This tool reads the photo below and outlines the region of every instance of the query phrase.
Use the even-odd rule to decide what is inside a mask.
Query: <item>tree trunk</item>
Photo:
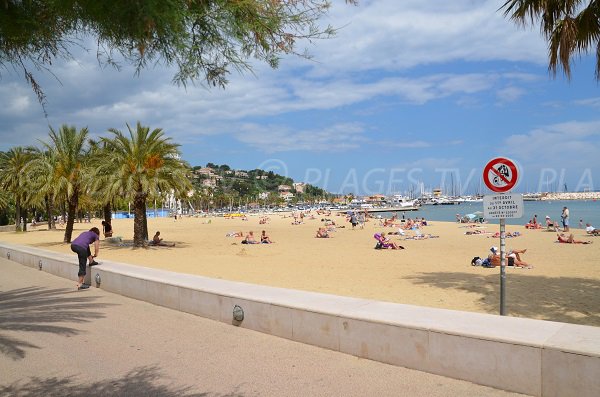
[[[143,247],[145,243],[144,232],[144,218],[146,197],[146,193],[138,191],[135,195],[134,200],[134,230],[133,247]]]
[[[47,218],[47,224],[48,230],[51,230],[52,223],[51,220],[52,218],[50,206],[50,200],[48,195],[47,194],[44,198],[46,210]]]
[[[16,231],[20,231],[21,214],[21,210],[20,199],[17,197],[15,200],[15,229]]]
[[[49,194],[46,198],[46,204],[48,220],[48,230],[56,229],[56,226],[54,218],[54,196],[53,194]]]
[[[78,190],[79,189],[75,188],[70,198],[69,197],[68,205],[67,222],[64,237],[64,243],[70,243],[71,241],[74,224],[78,203]]]
[[[23,224],[23,230],[24,232],[27,231],[27,224],[28,212],[27,208],[25,208],[22,210]]]
[[[148,234],[149,235],[148,231],[147,214],[147,210],[146,201],[144,201],[144,209],[143,213],[144,225],[144,238],[146,241],[149,240]]]
[[[104,221],[105,221],[110,224],[112,219],[112,210],[111,203],[109,202],[103,206],[103,215]]]

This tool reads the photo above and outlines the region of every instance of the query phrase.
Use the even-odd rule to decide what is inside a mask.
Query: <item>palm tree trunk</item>
[[[145,240],[149,240],[148,226],[147,219],[147,204],[145,200],[144,203],[144,209],[143,213],[144,227],[144,238]]]
[[[56,228],[56,221],[54,216],[55,208],[55,198],[53,194],[51,194],[50,197],[49,203],[50,217],[51,225],[51,229],[55,230]]]
[[[75,188],[68,202],[68,207],[67,222],[64,237],[64,243],[70,243],[71,241],[74,224],[78,203],[78,188]]]
[[[28,212],[27,208],[24,208],[22,212],[23,222],[23,231],[27,231],[27,224]]]
[[[16,196],[15,203],[15,229],[16,231],[20,231],[21,213],[21,208],[20,199],[17,197]]]
[[[56,229],[56,226],[53,213],[54,213],[54,196],[52,193],[47,196],[46,197],[46,205],[48,220],[48,230]]]
[[[135,193],[134,202],[134,234],[133,243],[134,247],[143,247],[145,242],[144,233],[144,216],[145,210],[146,194],[143,192],[139,191]]]
[[[46,209],[47,219],[47,224],[48,230],[51,230],[52,222],[51,223],[52,217],[50,206],[50,200],[48,195],[45,195],[44,200]]]

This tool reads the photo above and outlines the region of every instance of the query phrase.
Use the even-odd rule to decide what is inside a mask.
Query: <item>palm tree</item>
[[[134,205],[134,234],[133,238],[135,247],[144,246],[147,237],[146,202],[149,197],[173,190],[176,195],[191,190],[191,184],[187,177],[188,167],[179,157],[178,145],[171,143],[169,138],[165,137],[162,129],[155,129],[150,131],[149,127],[144,127],[138,122],[135,131],[128,124],[129,138],[119,130],[113,129],[108,130],[115,136],[111,139],[107,138],[101,138],[111,155],[110,160],[98,165],[97,171],[102,175],[111,175],[107,184],[109,192],[114,195],[121,191],[132,197]],[[116,166],[117,172],[110,174],[105,171]]]
[[[570,63],[573,56],[588,53],[591,49],[596,51],[596,63],[595,78],[600,81],[600,0],[508,0],[503,4],[504,14],[519,24],[526,25],[529,21],[532,25],[539,20],[541,25],[541,29],[548,41],[549,47],[549,69],[555,77],[558,66],[562,68],[568,79],[571,75]]]
[[[71,242],[72,233],[80,196],[84,190],[84,179],[88,172],[86,163],[90,160],[87,155],[86,140],[89,133],[87,128],[83,128],[78,132],[74,126],[62,125],[58,132],[50,128],[49,134],[51,143],[43,143],[48,151],[53,151],[55,157],[53,179],[55,178],[55,189],[68,201],[67,223],[64,236],[64,242]]]
[[[36,148],[32,159],[26,167],[27,176],[33,185],[36,198],[44,203],[47,217],[48,230],[56,229],[54,218],[54,209],[55,199],[58,193],[57,187],[56,168],[57,170],[55,150],[41,150]]]
[[[110,223],[112,220],[113,203],[117,197],[123,197],[123,192],[115,192],[110,186],[112,177],[118,170],[118,165],[111,161],[106,160],[111,158],[111,154],[104,142],[100,141],[90,140],[90,164],[95,170],[90,186],[90,190],[94,198],[102,207],[102,214],[104,221]]]
[[[26,215],[26,211],[24,211],[24,205],[27,205],[31,191],[31,187],[28,183],[25,171],[26,166],[32,157],[32,148],[15,147],[6,152],[0,153],[0,187],[14,196],[16,210],[15,217],[15,228],[18,232],[21,221],[21,217]],[[24,230],[26,230],[26,218],[23,223]]]

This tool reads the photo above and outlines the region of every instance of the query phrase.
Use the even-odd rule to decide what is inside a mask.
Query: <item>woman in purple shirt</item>
[[[79,262],[78,282],[77,287],[78,290],[90,288],[88,284],[84,284],[84,278],[86,274],[86,265],[89,260],[89,266],[93,266],[99,264],[93,259],[98,255],[99,249],[99,236],[100,232],[98,228],[94,227],[88,231],[81,233],[71,244],[71,250],[76,253],[77,253]],[[94,254],[92,257],[89,245],[93,243],[94,245]]]

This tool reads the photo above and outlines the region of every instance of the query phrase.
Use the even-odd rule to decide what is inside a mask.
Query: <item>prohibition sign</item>
[[[488,188],[494,192],[499,193],[504,193],[509,191],[514,188],[518,180],[518,169],[516,165],[512,160],[502,157],[491,159],[485,166],[483,173],[483,181]]]

